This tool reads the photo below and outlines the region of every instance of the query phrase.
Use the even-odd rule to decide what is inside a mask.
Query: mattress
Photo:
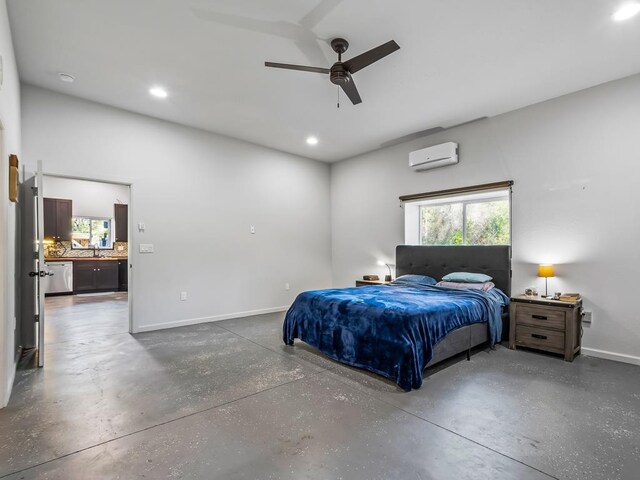
[[[394,283],[385,285],[311,291],[300,293],[286,315],[283,327],[283,341],[292,346],[294,339],[300,339],[337,361],[374,372],[392,380],[405,390],[421,387],[423,371],[433,356],[434,347],[450,333],[461,327],[486,322],[491,345],[499,342],[502,330],[501,310],[508,304],[508,297],[497,288],[488,292],[432,286]]]

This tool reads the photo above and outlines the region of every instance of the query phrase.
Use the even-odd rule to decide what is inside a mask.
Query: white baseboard
[[[214,316],[186,319],[163,323],[144,325],[142,325],[134,329],[134,333],[145,332],[178,327],[226,320],[231,319],[258,315],[272,313],[287,311],[290,306],[281,306],[279,307],[274,307],[249,311],[218,315]]]
[[[582,347],[581,351],[584,355],[606,359],[626,363],[637,365],[640,365],[640,357],[612,352],[596,349]]]

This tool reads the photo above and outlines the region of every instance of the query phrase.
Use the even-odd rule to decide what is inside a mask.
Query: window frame
[[[71,250],[114,250],[114,238],[113,219],[105,217],[99,217],[85,216],[78,215],[72,217],[71,245]],[[73,225],[74,219],[78,219],[89,220],[89,243],[93,235],[92,234],[92,223],[95,221],[108,222],[109,224],[108,228],[109,236],[110,246],[106,247],[95,246],[79,247],[74,247],[73,229]]]
[[[452,195],[419,199],[404,202],[405,214],[405,244],[409,245],[432,246],[437,246],[430,244],[423,244],[422,241],[424,232],[422,218],[422,211],[424,207],[438,206],[456,204],[462,204],[462,235],[463,243],[457,246],[472,246],[477,244],[466,243],[467,237],[467,205],[487,203],[503,200],[508,201],[509,223],[509,242],[507,245],[511,246],[513,241],[512,236],[512,191],[510,187],[474,192],[468,192]],[[415,209],[417,224],[417,230],[413,226],[407,224],[409,209]],[[504,244],[491,244],[494,245],[506,245]]]

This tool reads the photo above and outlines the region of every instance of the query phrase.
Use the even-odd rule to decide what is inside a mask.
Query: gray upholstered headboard
[[[491,276],[495,285],[507,295],[511,296],[511,255],[509,246],[413,246],[401,245],[396,247],[396,277],[406,274],[415,274],[428,275],[439,281],[446,274],[458,271],[481,273]]]

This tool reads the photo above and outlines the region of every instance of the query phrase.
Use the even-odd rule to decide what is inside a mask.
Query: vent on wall
[[[458,163],[458,144],[453,142],[445,143],[410,152],[409,157],[409,167],[416,172]]]

